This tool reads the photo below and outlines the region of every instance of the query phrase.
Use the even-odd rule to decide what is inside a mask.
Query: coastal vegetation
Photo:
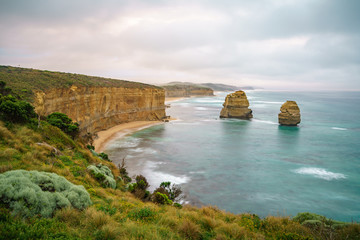
[[[294,217],[270,216],[263,218],[251,213],[235,214],[223,211],[214,206],[195,207],[190,205],[176,203],[182,196],[180,187],[164,181],[153,193],[148,192],[149,183],[142,174],[131,178],[126,170],[125,159],[117,168],[115,164],[96,153],[91,146],[86,147],[87,143],[76,135],[72,135],[47,120],[37,121],[32,114],[26,114],[27,118],[20,122],[5,118],[0,121],[0,239],[219,239],[360,239],[360,225],[356,223],[345,223],[336,221],[311,213],[301,213]],[[8,97],[1,94],[1,98]]]
[[[78,74],[41,70],[8,66],[0,66],[0,80],[7,84],[7,90],[12,89],[13,95],[28,101],[33,101],[34,92],[47,90],[51,88],[69,88],[74,85],[78,86],[97,87],[95,86],[112,87],[135,88],[161,88],[155,86],[136,82],[121,80]]]

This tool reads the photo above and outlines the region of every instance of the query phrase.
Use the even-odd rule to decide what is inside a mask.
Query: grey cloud
[[[258,84],[269,87],[278,85],[289,86],[309,84],[333,88],[360,88],[358,81],[354,76],[359,73],[360,63],[360,53],[358,43],[360,39],[360,17],[356,16],[360,8],[360,2],[355,0],[341,1],[337,0],[271,1],[200,0],[186,3],[182,1],[106,1],[84,0],[72,1],[20,0],[6,1],[0,0],[0,64],[8,64],[55,70],[78,72],[112,77],[164,81],[173,80],[216,81],[220,80],[227,83],[242,81],[240,85]]]

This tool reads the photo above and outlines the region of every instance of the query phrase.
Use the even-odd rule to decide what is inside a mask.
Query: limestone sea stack
[[[249,103],[246,95],[245,92],[240,90],[241,91],[237,91],[234,93],[228,94],[225,99],[225,101],[223,105],[224,106],[220,113],[220,118],[234,118],[245,119],[249,119],[253,117],[252,112],[253,111],[247,107],[249,107]]]
[[[300,123],[301,119],[300,118],[300,110],[296,102],[294,101],[287,101],[281,106],[280,111],[282,112],[278,114],[278,120],[280,125],[291,126],[295,126]]]

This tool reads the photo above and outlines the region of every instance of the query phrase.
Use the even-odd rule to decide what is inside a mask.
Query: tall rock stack
[[[234,118],[245,119],[249,119],[253,117],[252,112],[253,111],[247,107],[249,107],[249,103],[246,95],[245,92],[240,90],[241,91],[237,91],[234,93],[228,94],[225,99],[225,101],[223,105],[224,106],[220,114],[220,118]]]
[[[297,124],[299,124],[301,120],[300,117],[300,110],[296,102],[294,101],[287,101],[281,106],[280,111],[281,111],[278,115],[278,120],[280,125],[291,126],[297,126]]]

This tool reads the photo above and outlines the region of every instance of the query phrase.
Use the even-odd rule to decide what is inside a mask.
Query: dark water
[[[309,211],[339,220],[360,222],[360,92],[283,92],[249,91],[247,93],[254,118],[250,121],[218,118],[226,93],[220,93],[215,97],[193,98],[171,103],[171,107],[166,113],[180,120],[142,130],[128,137],[112,141],[106,150],[114,161],[119,161],[125,156],[130,174],[144,174],[154,189],[163,181],[170,181],[180,184],[187,195],[187,200],[194,204],[216,205],[220,208],[234,213],[247,212],[255,213],[263,217],[270,215],[295,215],[299,212]],[[296,100],[301,110],[302,121],[299,127],[282,127],[277,124],[277,115],[282,104],[287,100]]]

